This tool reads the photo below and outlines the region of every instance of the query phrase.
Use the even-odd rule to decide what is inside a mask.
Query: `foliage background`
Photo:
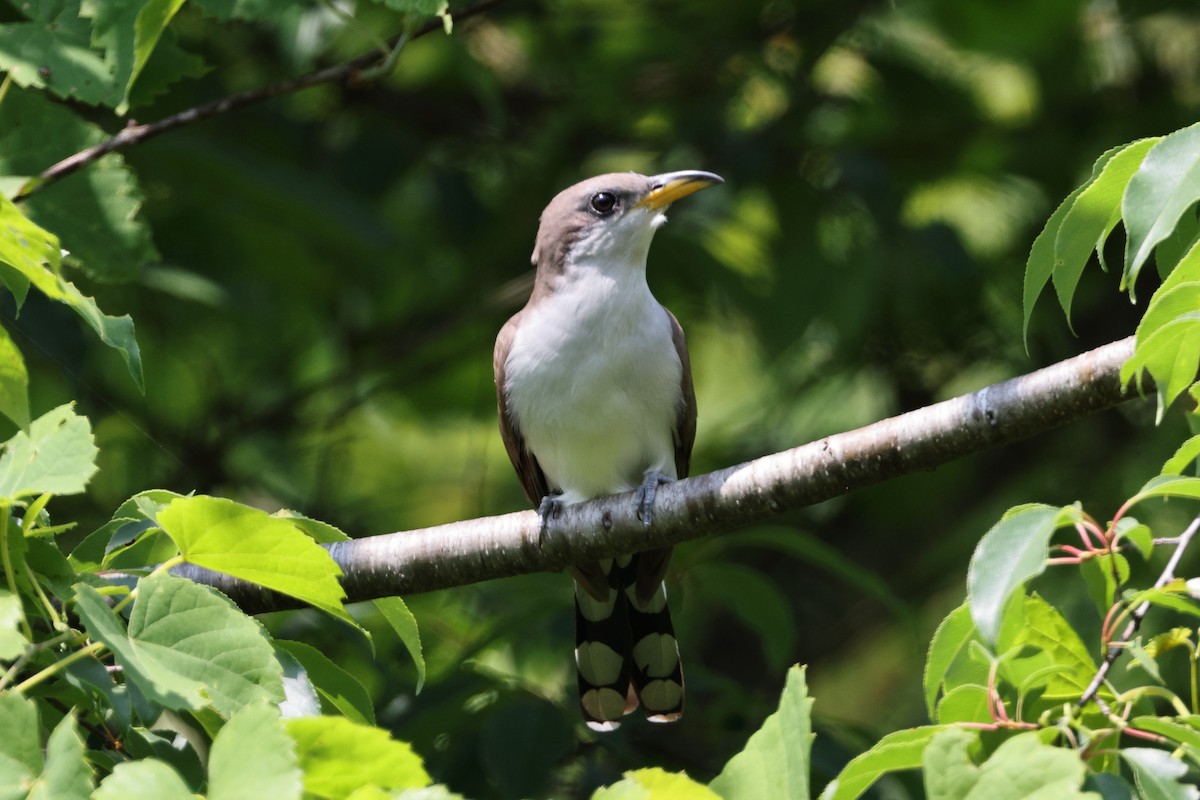
[[[147,373],[143,397],[120,364],[66,310],[32,297],[12,326],[29,363],[34,415],[75,398],[96,429],[102,467],[86,498],[57,502],[60,517],[100,523],[130,494],[151,486],[219,494],[270,509],[288,506],[362,536],[518,509],[524,503],[496,433],[489,357],[495,330],[524,300],[538,211],[559,188],[599,171],[704,168],[723,174],[728,184],[680,203],[652,251],[650,284],[689,331],[701,411],[694,471],[707,471],[971,390],[1131,333],[1139,312],[1111,289],[1117,277],[1090,270],[1075,302],[1074,338],[1053,308],[1035,314],[1027,355],[1019,335],[1023,259],[1041,223],[1107,147],[1189,125],[1200,106],[1200,15],[1185,2],[948,3],[509,0],[487,14],[407,46],[394,76],[379,84],[317,87],[171,133],[125,153],[145,197],[139,214],[154,242],[132,237],[73,277],[110,312],[135,318]],[[1007,506],[1030,500],[1111,510],[1172,452],[1182,423],[1172,418],[1155,430],[1150,405],[1133,405],[1047,436],[779,518],[772,525],[679,548],[669,582],[688,675],[689,713],[678,727],[632,724],[601,740],[585,735],[574,707],[568,580],[541,574],[409,599],[423,631],[430,678],[419,696],[405,651],[378,625],[376,660],[354,636],[314,614],[289,614],[270,623],[319,647],[369,686],[384,724],[415,746],[435,778],[473,797],[582,794],[633,766],[658,764],[708,780],[776,704],[787,664],[807,662],[818,735],[813,784],[822,786],[848,756],[890,729],[925,721],[918,677],[932,626],[962,599],[963,574],[975,542]],[[218,21],[185,4],[167,35],[208,67],[131,111],[140,122],[356,55],[400,28],[393,11],[363,3],[349,25],[327,5],[280,3],[272,21]],[[1164,506],[1162,527],[1183,527],[1186,509]],[[113,133],[126,121],[97,109],[93,119]],[[14,89],[0,107],[0,119],[20,102]],[[0,2],[0,22],[19,17]]]

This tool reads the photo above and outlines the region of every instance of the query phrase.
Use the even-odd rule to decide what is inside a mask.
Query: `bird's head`
[[[724,181],[719,176],[705,171],[687,170],[648,176],[632,173],[611,173],[590,178],[561,191],[543,211],[532,261],[538,268],[554,274],[565,270],[568,265],[585,261],[600,264],[644,266],[654,231],[666,221],[665,210],[673,201],[699,190]]]

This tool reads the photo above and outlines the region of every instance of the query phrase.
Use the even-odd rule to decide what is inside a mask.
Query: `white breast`
[[[505,365],[508,405],[531,452],[536,456],[551,487],[562,492],[562,502],[570,503],[636,488],[647,470],[654,469],[674,478],[674,432],[681,399],[681,364],[673,343],[669,318],[648,290],[642,275],[620,281],[591,270],[582,270],[527,312],[515,337]]]

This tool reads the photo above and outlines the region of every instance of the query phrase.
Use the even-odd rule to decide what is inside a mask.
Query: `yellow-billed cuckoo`
[[[685,336],[676,318],[653,297],[646,282],[646,259],[654,232],[666,219],[663,213],[672,201],[723,180],[715,174],[684,170],[653,176],[628,173],[594,176],[559,193],[543,211],[532,259],[537,271],[530,301],[500,330],[493,355],[501,435],[526,494],[546,520],[557,506],[635,489],[640,518],[648,527],[658,484],[687,475],[696,426],[695,398]],[[611,731],[640,701],[652,721],[672,722],[683,714],[683,678],[663,581],[671,550],[666,548],[575,567],[576,658],[581,707],[590,728]]]

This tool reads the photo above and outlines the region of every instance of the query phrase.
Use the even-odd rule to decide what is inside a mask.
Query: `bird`
[[[502,326],[496,340],[493,363],[501,437],[525,493],[545,523],[562,507],[602,496],[633,491],[639,518],[649,528],[657,487],[688,475],[696,428],[696,400],[685,334],[676,317],[655,299],[646,281],[647,258],[653,235],[666,220],[665,212],[673,201],[724,180],[711,172],[687,170],[648,176],[630,172],[597,175],[559,192],[542,212],[531,261],[537,269],[528,303]],[[671,553],[669,546],[573,566],[576,629],[575,659],[581,712],[587,725],[595,731],[612,731],[640,704],[652,722],[674,722],[683,715],[683,669],[667,603],[664,579]]]

